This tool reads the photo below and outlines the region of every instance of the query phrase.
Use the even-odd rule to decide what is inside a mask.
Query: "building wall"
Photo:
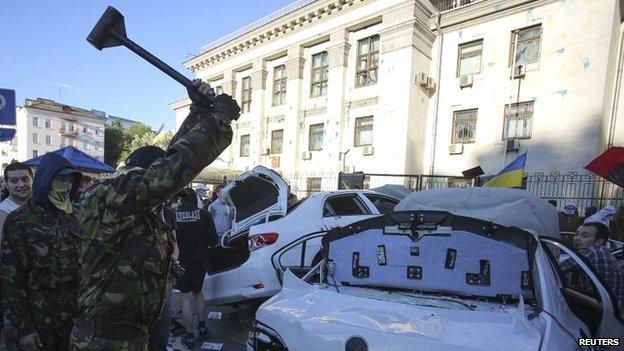
[[[438,14],[429,1],[381,0],[342,1],[320,0],[187,61],[186,66],[198,77],[232,95],[241,104],[242,78],[251,77],[253,90],[251,110],[233,124],[234,136],[232,144],[212,166],[246,171],[258,164],[276,168],[300,188],[305,186],[306,177],[333,174],[343,170],[373,173],[460,175],[461,171],[479,165],[489,174],[494,174],[521,153],[528,151],[527,172],[578,171],[603,150],[612,124],[615,144],[624,142],[624,101],[620,92],[622,59],[620,45],[623,29],[620,14],[621,0],[564,1],[544,0],[477,1]],[[521,139],[519,152],[506,152],[503,131],[505,105],[516,102],[519,80],[511,79],[510,56],[513,30],[541,24],[539,62],[528,65],[520,86],[519,102],[535,101],[531,139]],[[358,39],[380,35],[378,83],[367,87],[355,87]],[[457,75],[458,44],[483,39],[481,72],[473,76],[473,87],[461,89]],[[461,154],[449,155],[455,111],[478,108],[475,143],[465,144]],[[311,56],[326,50],[330,55],[328,94],[317,98],[310,96]],[[363,155],[363,148],[354,146],[355,119],[373,115],[373,155]],[[286,104],[272,106],[274,67],[284,64],[288,74]],[[308,151],[309,127],[317,122],[325,125],[323,150],[311,152],[311,160],[302,159],[302,154]],[[266,154],[272,130],[284,129],[283,150],[280,155]],[[187,114],[190,101],[186,99],[171,104],[178,126]],[[240,157],[240,136],[250,134],[250,156]],[[415,79],[421,72],[433,78],[433,86],[421,86]],[[332,184],[322,184],[324,189],[335,189],[335,178],[328,177]],[[377,176],[378,181],[390,181]]]
[[[512,1],[507,2],[510,8],[501,12],[489,7],[470,6],[456,11],[465,11],[462,18],[449,19],[443,31],[442,76],[439,86],[440,94],[436,148],[435,173],[458,174],[465,169],[481,165],[487,174],[494,174],[519,154],[528,151],[527,172],[542,172],[579,170],[593,159],[599,150],[605,93],[605,84],[611,44],[613,40],[614,12],[614,0],[597,0],[580,2],[538,1],[518,6]],[[520,102],[534,100],[534,108],[532,138],[520,141],[520,151],[506,153],[502,138],[505,104],[517,102],[518,80],[510,80],[511,31],[536,24],[542,24],[542,33],[539,62],[528,67],[525,79],[521,81]],[[456,76],[458,44],[483,38],[482,72],[473,76],[474,84],[472,88],[459,89],[459,80]],[[448,148],[451,142],[453,111],[478,108],[476,139],[474,144],[465,144],[462,155],[449,155]],[[471,15],[478,18],[465,22]],[[434,63],[438,52],[434,52]]]
[[[231,147],[221,156],[231,168],[246,170],[260,164],[274,166],[275,156],[279,157],[279,170],[291,178],[298,178],[305,184],[305,177],[342,171],[355,169],[371,173],[400,173],[411,172],[420,165],[421,159],[414,156],[422,152],[424,132],[420,127],[427,118],[428,97],[424,91],[413,91],[414,67],[428,70],[430,58],[426,54],[430,49],[434,38],[427,27],[431,8],[424,7],[420,1],[390,0],[352,1],[312,24],[305,24],[298,29],[276,40],[249,48],[244,54],[233,55],[210,64],[192,68],[197,76],[233,95],[240,105],[243,77],[251,77],[253,89],[251,110],[234,123],[234,137]],[[376,84],[364,87],[355,87],[358,41],[374,35],[380,35],[378,79]],[[324,51],[329,53],[328,90],[325,96],[311,97],[312,56]],[[373,115],[373,155],[364,155],[361,147],[354,147],[355,119]],[[286,65],[288,79],[285,105],[276,106],[272,104],[274,67]],[[310,126],[323,122],[325,129],[323,148],[319,151],[309,151],[309,132]],[[267,154],[265,150],[270,147],[271,131],[284,129],[282,153],[278,155]],[[250,156],[240,157],[240,136],[250,134]],[[184,104],[180,101],[171,105],[176,113],[176,120],[180,121],[186,113]],[[321,7],[336,1],[319,1],[312,6]],[[323,184],[323,188],[336,188],[335,179],[329,184]],[[301,153],[308,152],[312,155],[309,161],[303,158]],[[414,133],[408,132],[411,125],[419,130]],[[303,16],[310,8],[293,16]],[[341,155],[346,152],[344,163]]]
[[[24,161],[33,157],[35,150],[39,156],[66,146],[72,146],[102,161],[104,156],[104,134],[105,118],[88,117],[45,110],[34,107],[22,107],[17,107],[17,160]],[[70,124],[74,125],[75,134],[63,134],[64,122],[67,130]],[[37,117],[39,126],[34,126],[33,121]],[[38,135],[38,143],[34,139],[33,133]],[[46,129],[46,119],[51,125]],[[49,144],[45,141],[49,135]],[[67,143],[63,146],[63,137]]]

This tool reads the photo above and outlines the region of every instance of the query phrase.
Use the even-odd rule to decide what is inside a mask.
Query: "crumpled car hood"
[[[286,272],[282,291],[260,307],[255,319],[276,331],[290,350],[304,351],[311,350],[345,350],[346,342],[352,337],[359,337],[365,340],[369,350],[380,351],[429,350],[539,350],[542,336],[542,328],[537,318],[529,322],[524,316],[524,310],[505,308],[494,311],[480,310],[465,310],[419,306],[338,294],[333,287],[325,288],[309,285],[290,273]]]

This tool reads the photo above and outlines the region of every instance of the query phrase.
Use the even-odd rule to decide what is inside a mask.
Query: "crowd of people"
[[[82,174],[60,155],[49,153],[43,156],[34,175],[28,166],[16,162],[6,167],[4,174],[8,196],[0,205],[0,218],[3,222],[0,258],[0,280],[4,314],[10,326],[5,326],[5,337],[9,342],[8,348],[24,350],[90,350],[145,350],[164,351],[168,342],[171,308],[172,275],[178,277],[179,288],[185,295],[183,302],[188,344],[192,343],[193,328],[191,306],[194,301],[198,316],[198,333],[205,336],[208,332],[203,317],[203,300],[200,296],[205,265],[198,258],[206,248],[216,243],[216,231],[207,211],[201,211],[187,200],[192,194],[181,191],[231,143],[232,133],[230,122],[238,117],[241,108],[230,96],[223,94],[216,97],[208,85],[196,80],[188,93],[192,101],[190,113],[174,136],[167,150],[146,146],[133,151],[115,174],[94,184],[86,183]],[[166,205],[178,196],[182,200],[176,212]]]

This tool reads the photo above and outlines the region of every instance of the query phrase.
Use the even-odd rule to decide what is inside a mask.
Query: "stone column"
[[[302,115],[303,87],[303,75],[305,63],[305,58],[303,54],[303,49],[299,44],[288,48],[287,59],[285,63],[287,77],[286,100],[287,109],[285,113],[283,143],[280,167],[285,174],[293,174],[297,169],[301,161],[300,156],[303,149],[300,148],[300,140],[301,131],[300,124],[303,120]]]
[[[328,81],[327,118],[325,125],[325,133],[324,146],[328,153],[328,157],[330,161],[328,171],[342,170],[342,163],[339,159],[339,154],[349,148],[348,142],[344,137],[344,126],[348,124],[345,112],[345,92],[347,87],[348,57],[351,46],[348,41],[348,34],[350,33],[343,29],[330,34],[330,45],[327,50],[330,58]]]
[[[250,149],[250,157],[253,161],[253,165],[263,164],[264,157],[263,152],[267,147],[266,137],[267,119],[265,113],[265,99],[267,83],[267,78],[266,61],[262,59],[253,62],[252,72],[250,72],[252,92],[252,97],[250,111],[248,120],[251,124]]]

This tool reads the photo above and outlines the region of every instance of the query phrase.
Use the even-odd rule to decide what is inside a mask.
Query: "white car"
[[[400,202],[393,213],[353,223],[345,228],[335,228],[323,237],[323,252],[328,256],[301,279],[286,270],[282,291],[264,303],[256,313],[256,320],[247,342],[247,351],[321,350],[325,351],[482,350],[570,350],[621,349],[624,326],[621,312],[602,282],[585,262],[558,240],[558,223],[554,207],[522,190],[489,188],[441,189],[413,193]],[[586,274],[594,286],[596,296],[567,284],[555,256],[566,253],[578,264],[576,274]]]
[[[221,245],[212,250],[203,289],[205,299],[209,304],[221,305],[271,297],[281,289],[280,277],[272,262],[272,257],[274,253],[307,233],[316,232],[325,232],[331,228],[341,226],[392,211],[398,200],[392,197],[365,190],[347,190],[317,193],[301,201],[293,208],[287,209],[288,185],[276,172],[262,166],[258,166],[243,174],[223,189],[226,204],[231,207],[232,229],[221,238]],[[284,263],[290,266],[311,265],[319,262],[322,258],[320,254],[321,243],[319,238],[301,245],[284,257]]]

